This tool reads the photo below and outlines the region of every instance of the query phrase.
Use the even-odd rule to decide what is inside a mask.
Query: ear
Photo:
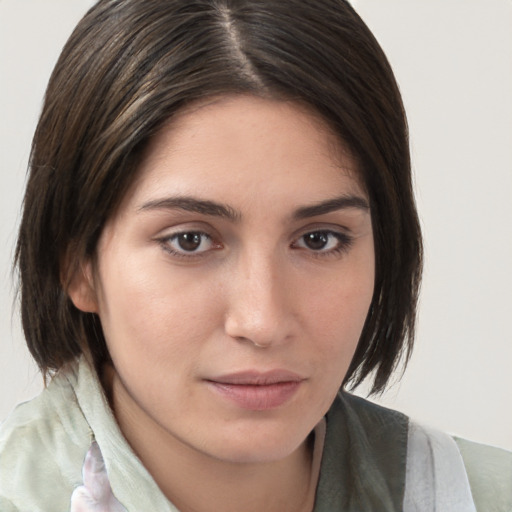
[[[65,285],[65,290],[76,308],[84,312],[98,313],[98,302],[93,279],[92,265],[90,261],[76,268],[71,277]]]

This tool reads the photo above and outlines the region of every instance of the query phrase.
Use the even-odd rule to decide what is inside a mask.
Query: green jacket
[[[413,511],[458,512],[512,512],[512,453],[458,439],[417,425],[402,414],[345,393],[340,393],[326,417],[326,432],[314,512],[370,512]],[[57,375],[43,392],[32,401],[19,405],[0,427],[0,512],[8,512],[121,511],[176,511],[130,448],[119,430],[96,375],[83,359]]]

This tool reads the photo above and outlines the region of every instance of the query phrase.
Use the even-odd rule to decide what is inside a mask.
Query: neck
[[[312,470],[313,443],[308,438],[293,452],[283,459],[267,462],[240,463],[213,458],[180,441],[148,417],[129,396],[115,372],[105,375],[113,409],[121,430],[134,451],[169,500],[182,512],[210,512],[217,509],[226,512],[262,512],[309,512],[313,509],[318,470]]]
[[[191,457],[187,448],[181,450],[177,459],[177,450],[172,449],[172,456],[176,463],[170,472],[161,458],[152,458],[150,465],[156,480],[165,495],[181,512],[205,512],[215,510],[221,510],[227,512],[238,512],[242,510],[248,512],[311,512],[314,503],[308,503],[310,492],[310,480],[311,456],[306,441],[293,453],[285,459],[269,463],[235,464],[197,456],[197,452]]]

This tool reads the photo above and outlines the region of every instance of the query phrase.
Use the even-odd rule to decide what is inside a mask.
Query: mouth
[[[274,409],[284,405],[295,395],[306,379],[295,373],[284,370],[274,370],[267,372],[248,371],[224,375],[206,380],[207,384],[213,392],[237,406],[244,409],[259,411]]]

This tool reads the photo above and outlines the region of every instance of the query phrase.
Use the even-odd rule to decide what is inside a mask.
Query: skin
[[[246,96],[216,98],[179,114],[150,143],[136,180],[114,217],[106,224],[98,246],[95,267],[89,262],[68,291],[77,308],[99,314],[114,366],[106,368],[104,383],[122,432],[164,492],[183,511],[311,510],[315,490],[311,486],[311,451],[306,439],[331,406],[352,358],[371,302],[374,283],[374,248],[368,199],[357,177],[357,164],[319,117],[298,104]],[[210,385],[220,376],[246,370],[261,372],[278,369],[299,375],[299,383],[285,403],[261,410],[241,407]],[[197,200],[220,203],[226,211],[205,208],[197,212]],[[330,203],[327,207],[307,210],[309,206]]]

